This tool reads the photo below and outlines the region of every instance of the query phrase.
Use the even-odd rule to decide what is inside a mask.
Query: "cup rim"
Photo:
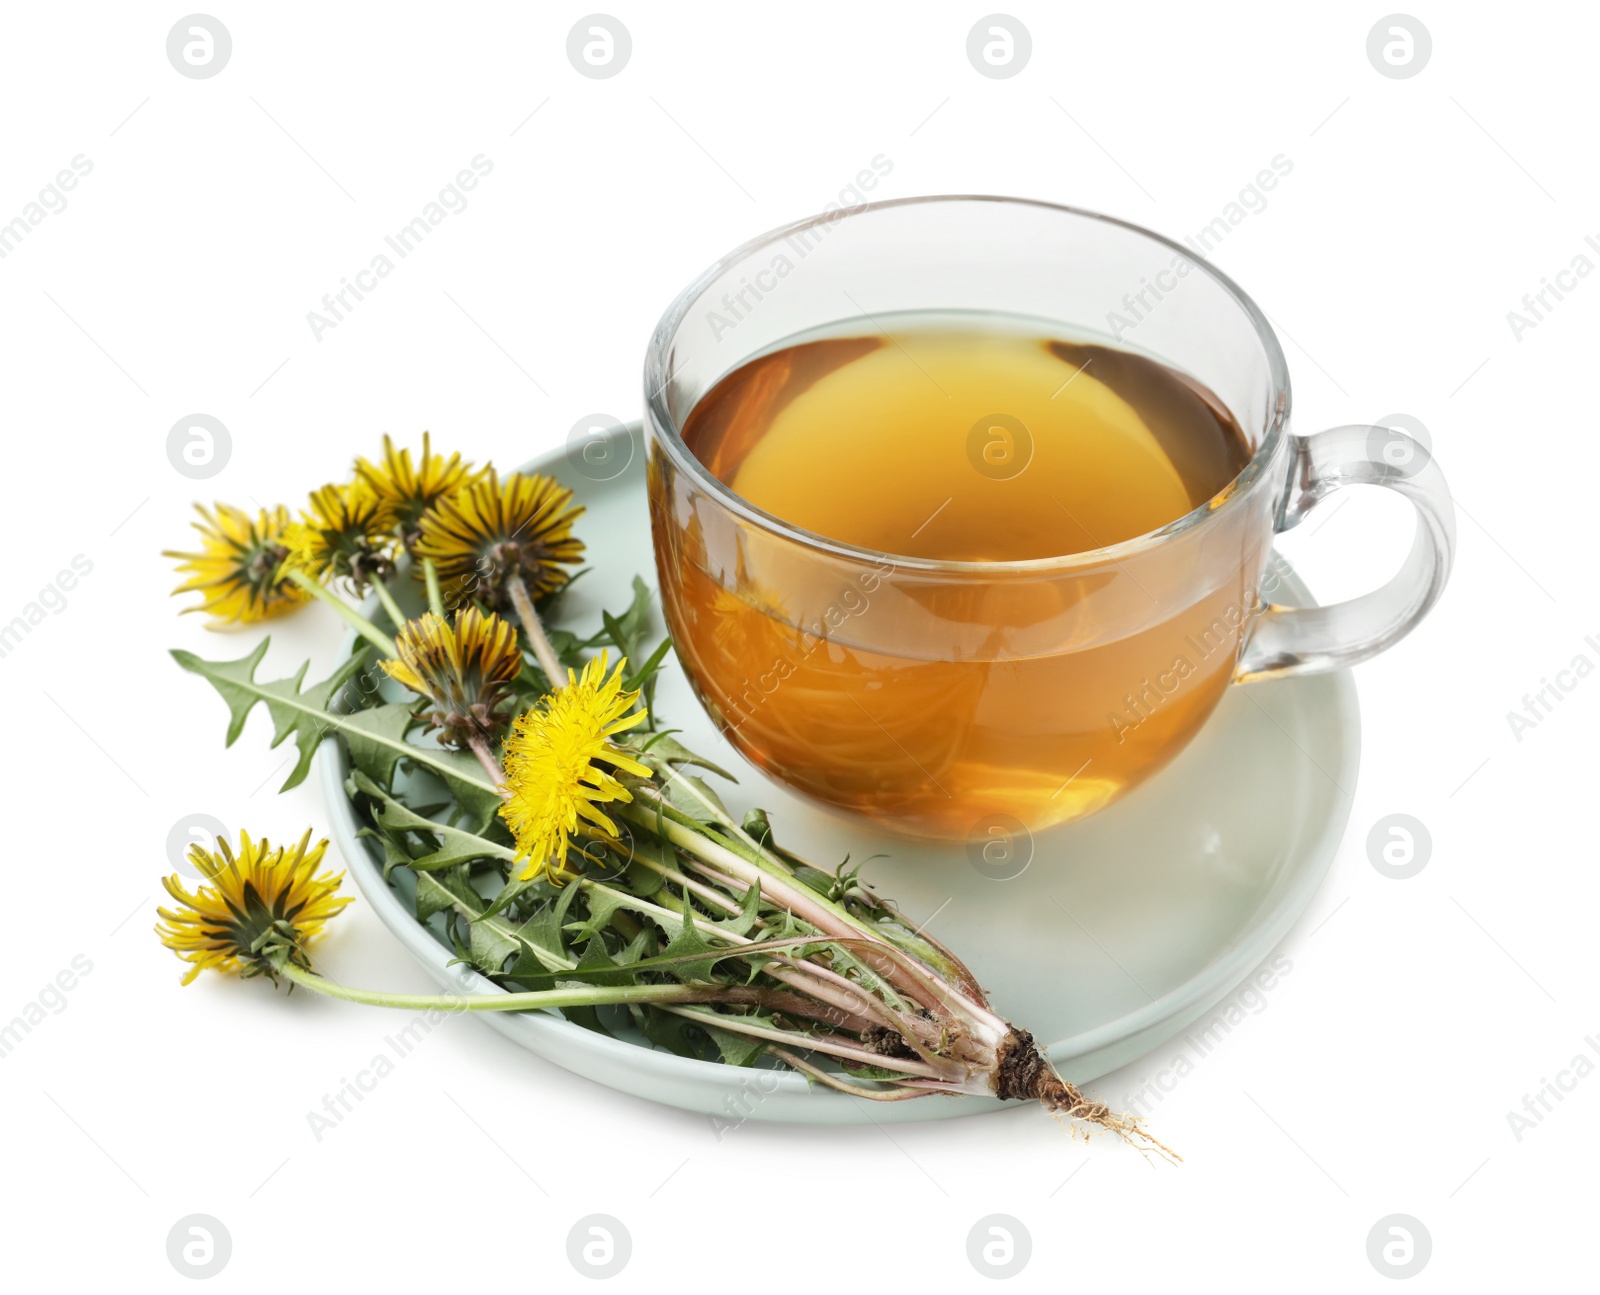
[[[820,213],[770,230],[747,241],[718,259],[682,291],[661,316],[647,347],[643,372],[647,426],[675,463],[727,509],[753,525],[803,547],[853,562],[893,562],[896,570],[992,578],[1003,574],[1043,574],[1120,562],[1153,549],[1238,506],[1260,481],[1286,434],[1291,404],[1290,380],[1283,351],[1266,315],[1232,278],[1186,246],[1135,223],[1082,208],[1035,199],[983,194],[934,194],[883,200]],[[686,445],[665,400],[671,376],[668,360],[673,340],[696,301],[727,270],[762,248],[819,225],[831,225],[862,214],[906,206],[950,203],[990,203],[1036,208],[1119,227],[1182,255],[1220,286],[1251,323],[1267,360],[1272,396],[1271,420],[1248,464],[1213,496],[1158,529],[1104,547],[1039,558],[996,561],[928,559],[874,550],[839,541],[795,525],[745,500],[709,471]]]

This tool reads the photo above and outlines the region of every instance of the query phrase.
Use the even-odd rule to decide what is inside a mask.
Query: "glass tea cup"
[[[1449,573],[1455,519],[1443,476],[1426,447],[1397,429],[1349,425],[1303,437],[1289,434],[1290,388],[1283,352],[1264,314],[1230,279],[1174,242],[1123,221],[1061,206],[1017,199],[957,196],[908,199],[834,210],[763,235],[724,257],[677,297],[652,335],[645,366],[650,508],[664,614],[686,674],[709,714],[744,757],[796,792],[914,838],[967,839],[978,824],[1004,819],[1034,832],[1096,811],[1139,785],[1192,741],[1231,684],[1341,668],[1383,651],[1410,630],[1437,601]],[[1250,461],[1218,495],[1155,531],[1102,548],[1022,561],[944,561],[872,551],[797,528],[743,500],[695,458],[682,433],[695,404],[726,374],[802,335],[879,333],[883,317],[959,312],[1036,320],[1050,335],[1132,349],[1190,377],[1220,398],[1249,442]],[[1351,484],[1384,485],[1412,501],[1419,523],[1402,570],[1383,587],[1332,607],[1292,608],[1273,602],[1272,541],[1333,491]]]

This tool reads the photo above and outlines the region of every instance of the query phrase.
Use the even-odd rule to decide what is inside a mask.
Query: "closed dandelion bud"
[[[241,831],[237,856],[225,840],[219,840],[215,851],[193,846],[188,857],[209,883],[190,893],[175,873],[162,883],[179,907],[157,909],[162,921],[155,929],[162,942],[191,966],[182,983],[189,984],[205,969],[247,978],[264,974],[274,981],[283,961],[308,969],[310,965],[305,949],[327,921],[351,901],[336,894],[343,876],[316,873],[328,845],[326,839],[311,847],[309,829],[295,846],[275,848],[264,838],[257,842]]]
[[[515,473],[501,479],[491,468],[485,477],[440,500],[423,514],[414,555],[434,561],[451,601],[475,600],[501,611],[513,606],[518,585],[534,600],[561,587],[568,577],[567,569],[581,559],[585,546],[570,531],[584,509],[572,504],[572,492],[547,476]]]
[[[319,581],[346,581],[356,594],[363,594],[370,584],[386,579],[393,572],[394,520],[387,506],[361,481],[345,485],[328,484],[310,494],[310,508],[287,530],[288,564]]]
[[[514,627],[496,615],[482,613],[474,606],[457,611],[454,624],[430,612],[406,623],[395,639],[399,659],[381,662],[388,676],[435,704],[427,719],[442,743],[456,747],[468,746],[475,737],[490,740],[505,726],[502,708],[524,663]]]
[[[354,475],[387,509],[408,552],[414,549],[421,532],[421,520],[425,512],[446,497],[483,476],[492,469],[475,470],[455,452],[447,458],[431,451],[430,434],[424,430],[421,450],[414,464],[409,449],[396,450],[390,436],[384,435],[381,462],[376,465],[364,458],[357,458]]]
[[[234,623],[256,623],[294,609],[305,603],[310,595],[282,576],[282,568],[289,551],[286,537],[290,526],[287,508],[261,509],[255,521],[242,509],[219,503],[211,510],[195,505],[202,521],[193,523],[203,542],[199,552],[163,551],[165,557],[181,559],[178,571],[189,578],[172,593],[199,593],[203,601],[185,611],[202,611],[212,616],[212,629]]]

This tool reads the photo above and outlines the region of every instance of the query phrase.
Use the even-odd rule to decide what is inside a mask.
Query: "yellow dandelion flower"
[[[499,811],[516,839],[519,862],[525,862],[523,881],[544,875],[558,885],[575,874],[566,861],[572,836],[583,829],[613,839],[617,829],[600,805],[632,801],[632,793],[616,778],[617,771],[648,777],[651,770],[609,740],[647,718],[642,709],[629,715],[639,695],[622,687],[624,659],[607,678],[604,653],[586,665],[580,677],[568,670],[568,683],[515,720],[505,746],[506,800]]]
[[[512,606],[514,583],[521,582],[534,600],[563,585],[567,567],[581,559],[585,547],[570,531],[584,507],[572,505],[572,492],[547,476],[513,473],[502,480],[492,467],[484,478],[439,501],[422,516],[415,556],[433,559],[442,581],[449,581],[456,597],[477,599],[500,611]]]
[[[393,570],[393,517],[385,503],[360,481],[343,486],[328,484],[310,494],[310,509],[302,512],[300,521],[290,525],[285,538],[289,549],[288,563],[320,580],[346,579],[359,594],[371,583],[386,578]]]
[[[406,623],[395,638],[399,659],[380,662],[386,674],[436,705],[428,720],[439,732],[440,741],[452,746],[464,746],[474,737],[491,738],[504,721],[496,710],[509,694],[524,663],[515,628],[497,615],[481,613],[474,605],[457,611],[453,625],[430,611]]]
[[[288,551],[285,536],[290,524],[286,508],[263,509],[254,521],[245,511],[219,502],[211,510],[195,505],[203,521],[192,523],[202,538],[201,552],[163,551],[162,556],[181,560],[177,570],[189,578],[173,591],[174,596],[191,592],[202,594],[202,602],[184,611],[202,611],[212,615],[211,629],[236,622],[255,623],[300,607],[309,595],[279,575]]]
[[[354,469],[356,478],[387,506],[408,549],[414,546],[420,533],[420,524],[423,513],[442,499],[483,476],[489,469],[476,470],[456,452],[446,458],[431,451],[430,433],[423,431],[421,450],[414,465],[410,449],[396,450],[389,435],[383,435],[382,465],[376,465],[364,458],[357,458]]]
[[[188,857],[209,883],[190,893],[176,874],[163,879],[164,888],[180,906],[177,910],[157,909],[163,921],[154,928],[163,943],[191,966],[182,983],[189,984],[205,969],[248,977],[264,973],[275,980],[274,957],[286,957],[296,965],[310,969],[304,948],[350,900],[336,895],[343,875],[316,874],[329,842],[324,840],[311,847],[309,828],[296,846],[273,848],[265,838],[257,842],[241,831],[237,857],[225,840],[218,840],[216,851],[193,845]]]

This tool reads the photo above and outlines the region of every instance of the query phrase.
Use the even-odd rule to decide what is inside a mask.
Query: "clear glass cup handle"
[[[1434,605],[1445,586],[1452,561],[1455,527],[1453,506],[1442,471],[1423,444],[1395,429],[1349,425],[1294,439],[1294,456],[1289,468],[1289,488],[1277,528],[1281,532],[1296,526],[1320,501],[1343,486],[1382,485],[1407,497],[1418,513],[1414,542],[1401,570],[1385,586],[1348,601],[1324,607],[1296,608],[1269,603],[1257,618],[1234,677],[1237,682],[1321,672],[1347,666],[1376,655],[1404,637]]]

